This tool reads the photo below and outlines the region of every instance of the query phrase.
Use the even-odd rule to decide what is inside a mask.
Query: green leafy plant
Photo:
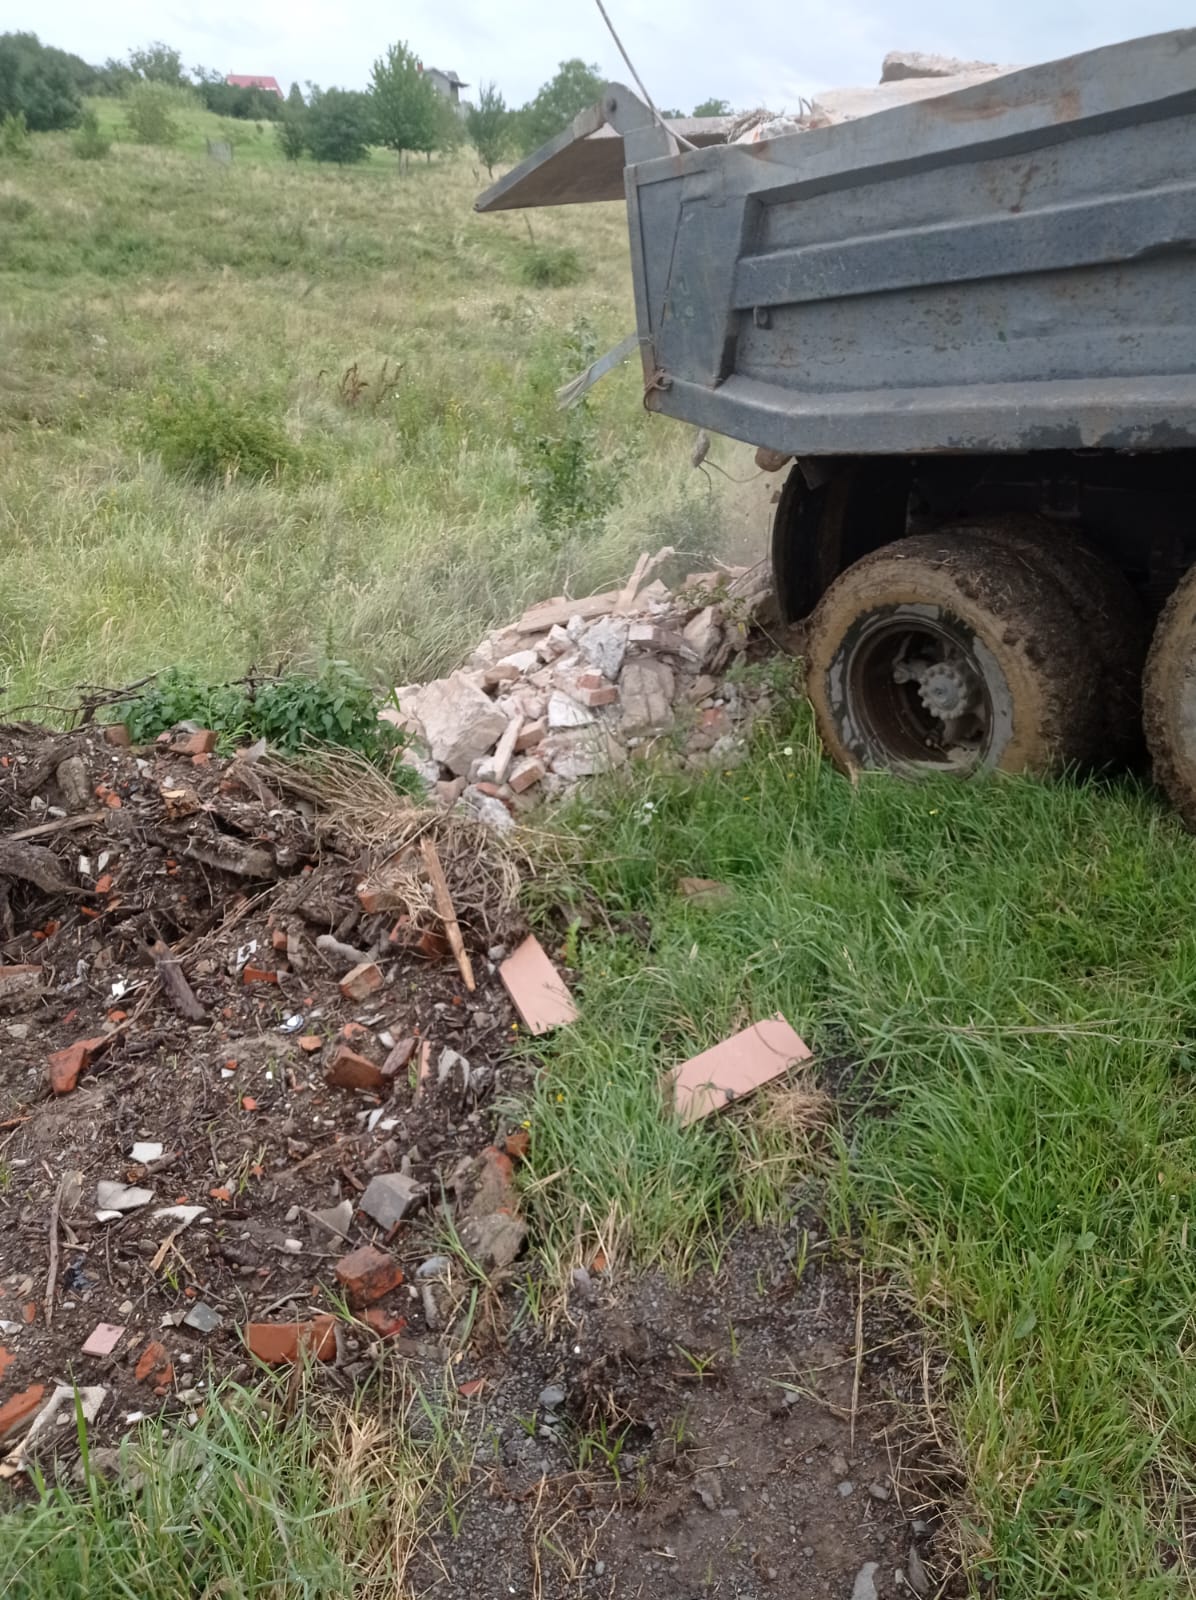
[[[219,389],[209,380],[198,380],[185,389],[179,388],[153,396],[142,430],[142,443],[158,453],[166,469],[184,476],[229,482],[239,478],[261,479],[277,475],[300,462],[300,452],[286,436],[267,396],[238,395]]]
[[[124,722],[134,743],[146,743],[181,722],[191,721],[217,732],[228,746],[264,737],[277,752],[294,756],[314,743],[351,750],[373,763],[390,768],[404,743],[403,734],[390,723],[378,721],[378,700],[360,673],[345,661],[328,661],[314,674],[296,672],[265,682],[210,684],[189,667],[174,667],[161,674],[134,699],[116,708],[116,720]],[[391,771],[398,787],[411,788],[409,770],[402,766]]]
[[[83,115],[79,128],[72,141],[74,152],[80,159],[89,160],[102,159],[109,153],[112,141],[102,130],[97,116],[94,110],[88,109]]]

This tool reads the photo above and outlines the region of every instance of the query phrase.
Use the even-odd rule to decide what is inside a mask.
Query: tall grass
[[[219,678],[268,660],[347,657],[381,687],[453,666],[487,627],[567,585],[576,593],[621,579],[641,547],[671,542],[701,558],[718,536],[721,505],[688,467],[686,430],[644,416],[638,372],[627,367],[595,389],[575,485],[602,478],[602,514],[547,521],[538,494],[536,441],[562,435],[552,390],[576,369],[574,351],[616,343],[632,319],[623,209],[588,206],[537,221],[544,247],[578,247],[590,265],[582,284],[566,289],[525,286],[526,232],[519,217],[475,217],[471,202],[481,183],[465,158],[397,174],[392,163],[351,172],[237,157],[225,168],[187,144],[166,151],[117,142],[103,161],[80,162],[65,135],[35,138],[33,158],[0,171],[0,677],[9,704],[57,700],[78,680],[116,683],[177,662]]]

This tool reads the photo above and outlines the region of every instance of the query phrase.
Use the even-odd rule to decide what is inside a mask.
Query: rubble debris
[[[470,1218],[461,1227],[459,1236],[464,1250],[479,1269],[487,1273],[503,1270],[514,1262],[525,1240],[527,1229],[522,1219],[505,1212],[497,1212],[481,1217]]]
[[[426,1186],[417,1182],[404,1172],[390,1172],[373,1176],[361,1197],[358,1208],[387,1231],[423,1203],[427,1196]]]
[[[173,1381],[173,1363],[163,1343],[155,1340],[147,1344],[136,1364],[135,1375],[138,1382],[145,1383],[155,1387],[165,1386]]]
[[[367,960],[352,968],[340,981],[341,992],[346,998],[359,1002],[364,1002],[383,985],[383,974],[374,962]]]
[[[381,1069],[367,1058],[355,1052],[348,1045],[340,1044],[330,1062],[326,1072],[326,1081],[338,1087],[354,1090],[380,1091],[387,1087],[387,1080]]]
[[[251,1354],[266,1365],[285,1365],[295,1363],[305,1354],[319,1361],[331,1361],[336,1355],[336,1318],[329,1313],[304,1322],[276,1323],[250,1323],[244,1329],[245,1342]]]
[[[535,1036],[577,1020],[578,1012],[567,988],[536,938],[530,935],[500,966],[499,974],[526,1028]]]
[[[110,1355],[126,1332],[126,1326],[101,1322],[94,1328],[80,1348],[83,1355],[102,1357]]]
[[[206,1335],[218,1331],[223,1325],[223,1318],[211,1307],[201,1300],[192,1304],[183,1317],[183,1325]]]
[[[335,1276],[345,1291],[349,1305],[355,1309],[363,1308],[385,1297],[403,1283],[403,1273],[397,1262],[390,1254],[371,1245],[364,1245],[340,1258],[335,1265]]]
[[[104,1035],[78,1041],[64,1049],[52,1053],[48,1060],[49,1083],[54,1095],[64,1095],[73,1092],[81,1075],[110,1043],[110,1036]]]
[[[471,765],[488,754],[506,730],[508,719],[466,673],[458,672],[445,679],[435,680],[407,697],[406,709],[421,725],[433,759],[451,770],[455,775],[469,777]]]
[[[0,1405],[0,1440],[6,1439],[34,1415],[41,1406],[46,1390],[44,1384],[35,1384],[14,1395]]]
[[[32,1010],[43,991],[42,965],[28,964],[0,965],[0,1014],[14,1014]]]
[[[665,1091],[673,1097],[678,1116],[685,1125],[722,1109],[768,1082],[785,1074],[794,1064],[812,1059],[812,1052],[780,1013],[759,1022],[694,1057],[664,1076]]]
[[[953,77],[962,74],[979,73],[993,75],[1002,75],[1018,70],[1013,67],[978,61],[967,61],[926,52],[895,50],[887,53],[883,60],[880,82],[884,84],[912,79]]]
[[[152,1190],[113,1180],[100,1180],[96,1188],[96,1204],[99,1211],[121,1214],[139,1209],[151,1203],[155,1197]]]
[[[476,983],[470,959],[467,953],[441,861],[434,840],[426,836],[420,841],[425,867],[432,884],[436,906],[467,990],[472,993],[476,991]]]
[[[129,1152],[129,1156],[132,1161],[143,1165],[160,1160],[164,1153],[164,1145],[157,1141],[139,1141],[134,1143]]]
[[[308,1213],[312,1228],[313,1237],[317,1243],[323,1244],[329,1237],[335,1240],[348,1240],[353,1217],[353,1203],[347,1199],[333,1207],[318,1209]]]

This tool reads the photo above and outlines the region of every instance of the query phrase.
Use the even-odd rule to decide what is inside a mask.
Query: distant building
[[[425,75],[439,94],[450,100],[455,106],[460,104],[459,90],[469,86],[465,81],[460,79],[454,70],[443,70],[430,67],[424,69]]]
[[[267,92],[273,92],[281,99],[285,98],[284,92],[274,76],[239,74],[228,74],[225,81],[230,86],[241,88],[255,88]]]

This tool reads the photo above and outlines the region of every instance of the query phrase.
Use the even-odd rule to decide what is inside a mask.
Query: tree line
[[[221,72],[200,66],[186,70],[179,51],[159,40],[95,67],[72,53],[41,43],[35,33],[11,32],[0,35],[0,117],[37,133],[89,125],[82,104],[85,96],[118,96],[127,101],[130,126],[143,142],[168,143],[177,132],[169,115],[169,96],[194,95],[204,107],[222,116],[274,123],[282,154],[295,161],[308,154],[316,160],[350,164],[365,159],[371,145],[390,147],[404,162],[412,155],[454,150],[468,140],[489,172],[502,160],[526,154],[564,129],[578,113],[599,100],[604,81],[597,67],[578,59],[562,62],[556,74],[522,107],[509,107],[495,83],[482,83],[475,101],[459,108],[435,90],[419,58],[406,42],[396,43],[374,62],[366,91],[293,84],[284,102],[271,91],[230,85]],[[694,116],[724,115],[730,109],[724,100],[707,100],[694,109]]]

